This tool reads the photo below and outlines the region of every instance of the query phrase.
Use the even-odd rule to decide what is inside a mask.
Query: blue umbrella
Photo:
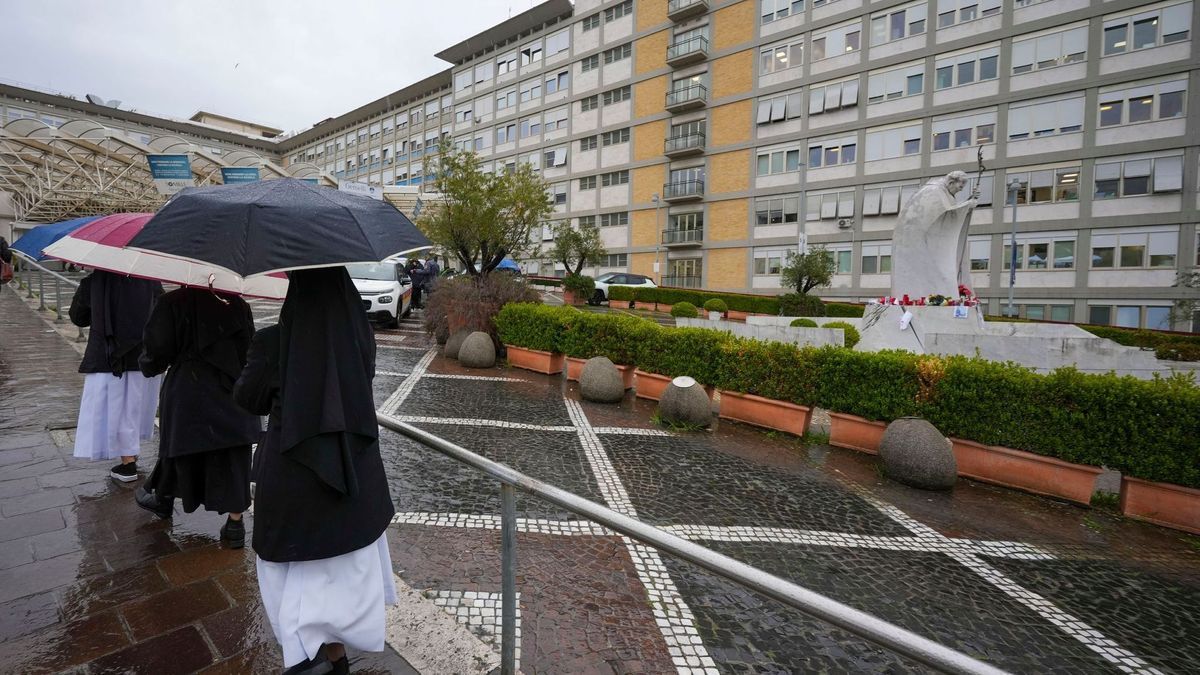
[[[13,249],[36,261],[43,261],[45,257],[42,252],[52,244],[87,224],[100,218],[102,216],[90,216],[51,224],[38,226],[27,232],[11,245]]]
[[[520,267],[510,258],[505,258],[497,265],[496,270],[510,270],[520,272]]]

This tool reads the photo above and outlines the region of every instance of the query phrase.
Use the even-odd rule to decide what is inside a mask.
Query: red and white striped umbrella
[[[136,277],[188,286],[206,288],[247,296],[280,300],[286,296],[288,284],[286,276],[282,274],[259,275],[246,278],[222,267],[157,253],[125,248],[129,241],[138,233],[154,214],[148,213],[122,213],[99,218],[56,242],[44,250],[45,256],[78,265]]]

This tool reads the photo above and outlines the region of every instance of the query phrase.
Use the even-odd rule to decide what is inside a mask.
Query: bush
[[[703,309],[708,312],[719,312],[723,314],[728,311],[728,306],[724,301],[719,298],[711,298],[703,303]]]
[[[779,301],[780,309],[783,316],[825,316],[825,309],[824,304],[818,297],[793,293],[780,296]]]
[[[1156,349],[1156,357],[1163,360],[1184,361],[1200,361],[1200,346],[1194,343],[1180,340],[1161,343]]]
[[[512,303],[504,306],[496,317],[497,334],[502,344],[549,352],[559,352],[564,323],[571,314],[584,314],[573,308],[525,303]]]
[[[564,290],[570,291],[578,298],[585,299],[589,298],[594,294],[595,288],[594,280],[591,276],[570,274],[563,278],[563,286]]]
[[[649,303],[656,303],[658,300],[658,293],[660,289],[653,287],[637,287],[633,289],[633,299],[638,302]]]
[[[686,301],[681,301],[673,304],[672,308],[670,312],[671,316],[679,318],[698,318],[698,311],[695,305]]]
[[[729,335],[720,331],[696,328],[668,328],[652,323],[652,330],[638,345],[636,351],[636,366],[642,370],[673,378],[685,375],[692,377],[702,384],[715,384],[716,369],[720,361],[720,346],[731,339]]]
[[[852,414],[874,420],[887,421],[918,414],[917,395],[920,391],[917,373],[917,355],[897,350],[869,353],[834,347],[825,347],[815,352],[816,393],[815,398],[816,405],[832,411]]]
[[[792,321],[789,325],[792,327],[798,327],[815,328],[819,325],[814,321],[810,319],[804,318],[799,318]]]
[[[658,303],[672,305],[684,302],[688,303],[696,307],[702,306],[705,300],[704,296],[701,292],[684,289],[668,288],[659,288],[656,296]]]
[[[651,329],[657,326],[654,322],[624,314],[603,314],[575,311],[562,318],[562,327],[558,342],[560,352],[574,358],[588,359],[597,356],[605,356],[616,364],[631,365],[635,363],[638,347],[652,337]]]
[[[721,344],[715,375],[715,387],[732,392],[750,394],[801,405],[812,406],[815,399],[817,377],[815,372],[817,351],[811,348],[798,349],[793,345],[777,342],[735,338]]]
[[[428,297],[422,325],[426,332],[441,340],[459,330],[482,331],[490,334],[498,350],[501,344],[497,335],[494,319],[505,305],[512,303],[541,303],[540,293],[530,287],[522,280],[507,274],[489,274],[481,277],[463,276],[440,280]]]
[[[863,305],[859,305],[843,303],[830,302],[825,304],[825,315],[830,317],[849,318],[862,318],[864,314],[865,308]]]
[[[844,348],[851,349],[859,342],[860,338],[859,331],[851,324],[844,322],[836,321],[838,322],[829,322],[823,325],[824,328],[839,328],[843,330],[844,334]]]
[[[609,286],[607,293],[607,298],[611,301],[633,301],[636,288],[628,286]]]

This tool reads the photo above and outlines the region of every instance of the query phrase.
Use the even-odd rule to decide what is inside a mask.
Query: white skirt
[[[118,378],[109,373],[86,373],[77,426],[74,457],[96,460],[106,460],[124,456],[139,456],[141,442],[152,438],[162,376],[147,378],[139,372],[127,372]]]
[[[390,556],[385,533],[372,544],[352,552],[326,559],[284,563],[257,560],[258,581],[264,606],[275,635],[282,648],[284,667],[290,667],[316,655],[323,643],[339,643],[360,651],[384,651],[386,629],[386,605],[395,604],[397,599]]]

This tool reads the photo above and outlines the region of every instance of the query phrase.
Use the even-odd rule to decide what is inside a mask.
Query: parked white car
[[[383,323],[387,327],[397,327],[400,318],[408,315],[411,309],[412,283],[405,271],[403,258],[376,263],[359,263],[347,265],[347,269],[354,284],[359,293],[369,319]]]
[[[652,288],[657,287],[653,280],[643,275],[615,272],[605,274],[595,279],[595,290],[593,296],[588,300],[589,304],[597,305],[608,300],[608,291],[611,286],[626,286]]]

